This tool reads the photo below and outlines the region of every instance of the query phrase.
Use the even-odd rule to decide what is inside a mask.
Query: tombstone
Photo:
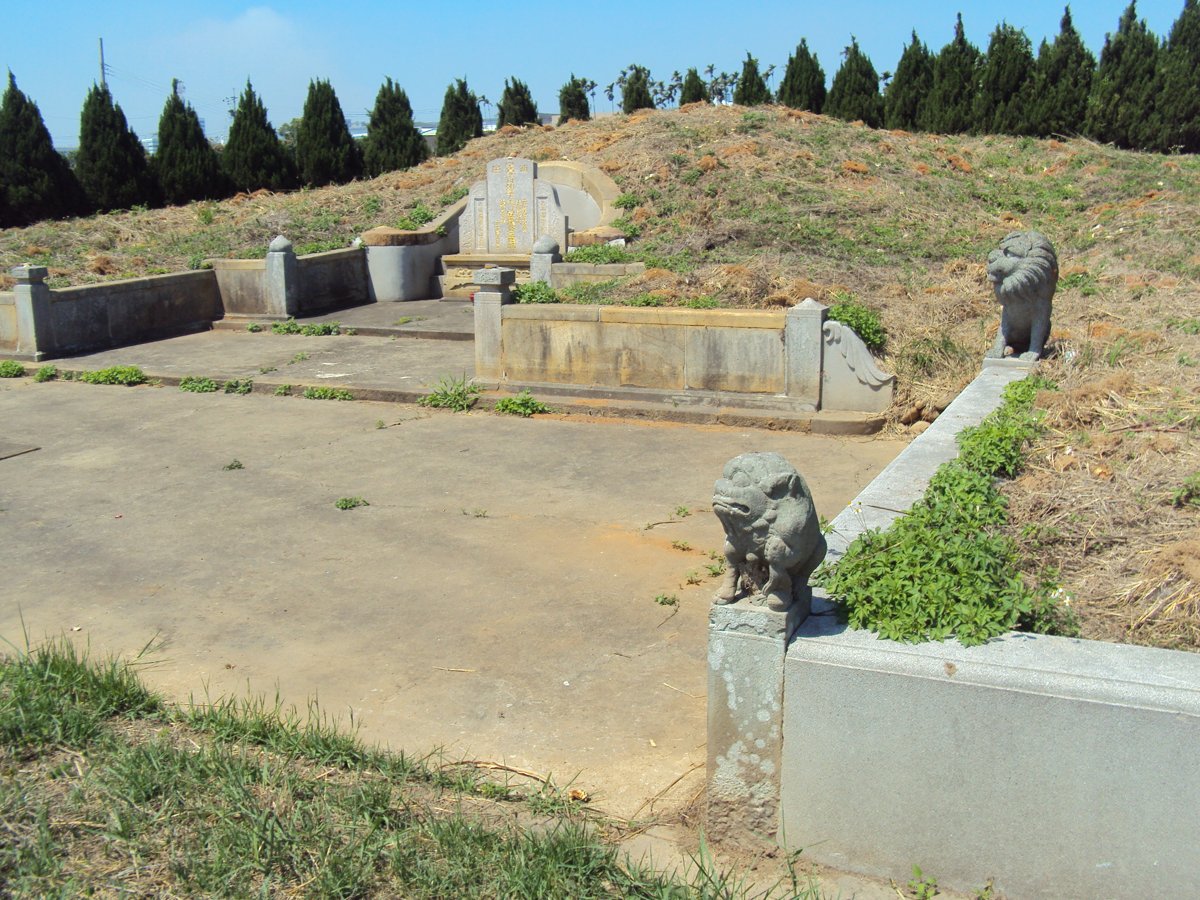
[[[537,164],[531,160],[518,158],[492,160],[487,166],[486,178],[471,187],[468,202],[460,220],[459,255],[528,255],[539,237],[549,236],[562,247],[567,245],[568,223],[553,185],[537,179]]]

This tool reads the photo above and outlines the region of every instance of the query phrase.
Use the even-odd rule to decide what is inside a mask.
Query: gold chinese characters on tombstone
[[[530,160],[514,158],[491,161],[487,166],[486,179],[475,183],[470,190],[467,208],[460,220],[459,253],[466,254],[521,255],[531,253],[535,240],[545,235],[552,237],[562,246],[566,246],[568,224],[553,184],[537,179],[537,164]]]

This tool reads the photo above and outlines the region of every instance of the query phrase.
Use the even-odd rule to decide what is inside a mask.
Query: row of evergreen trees
[[[156,153],[149,157],[105,84],[92,87],[85,100],[80,119],[80,141],[73,168],[54,148],[36,104],[20,91],[11,72],[0,108],[0,227],[20,226],[43,219],[130,208],[222,198],[239,191],[330,185],[415,165],[427,157],[427,145],[413,122],[412,108],[405,91],[388,78],[380,89],[371,112],[366,140],[354,141],[330,82],[313,80],[290,145],[284,143],[268,121],[267,110],[249,82],[238,100],[226,143],[219,154],[208,141],[195,110],[182,99],[175,81],[160,118]]]
[[[827,93],[824,70],[803,39],[788,60],[777,94],[766,86],[774,67],[762,73],[749,53],[738,77],[707,67],[704,80],[694,68],[665,82],[653,81],[646,66],[629,65],[605,91],[610,100],[619,88],[624,113],[669,103],[726,102],[747,105],[775,102],[873,126],[944,133],[994,133],[1041,136],[1078,133],[1128,149],[1200,152],[1200,0],[1188,0],[1166,39],[1160,41],[1136,15],[1136,0],[1123,12],[1116,32],[1108,35],[1099,60],[1083,45],[1067,7],[1054,42],[1043,41],[1035,58],[1026,33],[1005,23],[994,29],[986,54],[966,40],[960,14],[951,41],[934,55],[914,32],[895,69],[880,76],[853,38]],[[413,123],[412,107],[404,91],[389,78],[378,92],[364,142],[353,140],[330,82],[311,81],[302,116],[282,141],[249,82],[240,97],[225,145],[219,154],[206,139],[194,109],[183,101],[175,81],[160,118],[157,151],[149,158],[105,85],[92,86],[81,113],[80,144],[73,169],[54,149],[36,105],[19,90],[11,72],[0,110],[0,227],[89,212],[222,198],[235,192],[326,185],[412,166],[424,160],[428,147]],[[459,78],[447,88],[438,129],[436,153],[452,154],[483,132],[482,105],[492,105]],[[498,109],[498,126],[536,123],[539,116],[528,86],[516,77],[507,79]],[[589,119],[596,83],[573,75],[559,92],[560,121]]]
[[[1166,152],[1200,153],[1200,0],[1188,0],[1165,41],[1153,36],[1132,1],[1121,17],[1116,32],[1108,34],[1098,62],[1082,42],[1067,6],[1054,42],[1042,41],[1035,59],[1027,34],[1005,23],[993,30],[986,54],[966,39],[960,13],[952,40],[934,55],[914,32],[894,71],[879,74],[853,38],[827,93],[821,64],[803,39],[789,59],[778,92],[773,96],[749,53],[735,84],[732,102],[745,105],[775,102],[877,127],[944,133],[977,133],[1044,136],[1081,134],[1118,147]],[[655,105],[644,85],[658,84],[658,93],[670,98],[673,85],[649,82],[649,73],[635,65],[621,74],[624,111]],[[721,100],[729,75],[702,80],[694,68],[678,81],[680,104]]]

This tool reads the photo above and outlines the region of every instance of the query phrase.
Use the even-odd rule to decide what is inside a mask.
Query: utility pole
[[[101,87],[106,87],[106,67],[104,59],[104,52],[103,41],[102,37],[98,39],[99,41],[99,54],[100,76],[100,83]]]

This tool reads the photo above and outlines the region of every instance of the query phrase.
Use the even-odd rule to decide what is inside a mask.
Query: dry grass
[[[365,228],[394,222],[418,202],[439,211],[443,200],[480,177],[485,160],[508,155],[579,160],[602,168],[640,202],[628,215],[643,233],[634,246],[652,271],[613,290],[611,300],[648,292],[670,304],[711,295],[727,307],[787,306],[809,295],[825,302],[848,295],[877,310],[890,334],[882,365],[900,377],[891,429],[903,435],[916,407],[935,408],[974,375],[999,319],[984,273],[985,254],[1011,229],[1038,228],[1056,244],[1061,270],[1050,373],[1062,379],[1070,403],[1055,405],[1052,431],[1036,449],[1031,473],[1009,489],[1018,528],[1058,529],[1058,537],[1023,540],[1038,563],[1058,565],[1091,636],[1200,648],[1195,579],[1169,561],[1196,550],[1188,536],[1197,526],[1197,507],[1170,502],[1179,487],[1198,471],[1194,398],[1200,391],[1200,160],[1126,152],[1088,142],[930,135],[880,131],[787,109],[691,106],[675,111],[647,111],[550,129],[517,129],[473,141],[459,155],[352,185],[281,195],[258,193],[215,204],[108,215],[7,231],[0,236],[4,267],[26,261],[50,266],[57,285],[185,269],[206,257],[261,255],[274,234],[284,233],[302,249],[346,245]]]

